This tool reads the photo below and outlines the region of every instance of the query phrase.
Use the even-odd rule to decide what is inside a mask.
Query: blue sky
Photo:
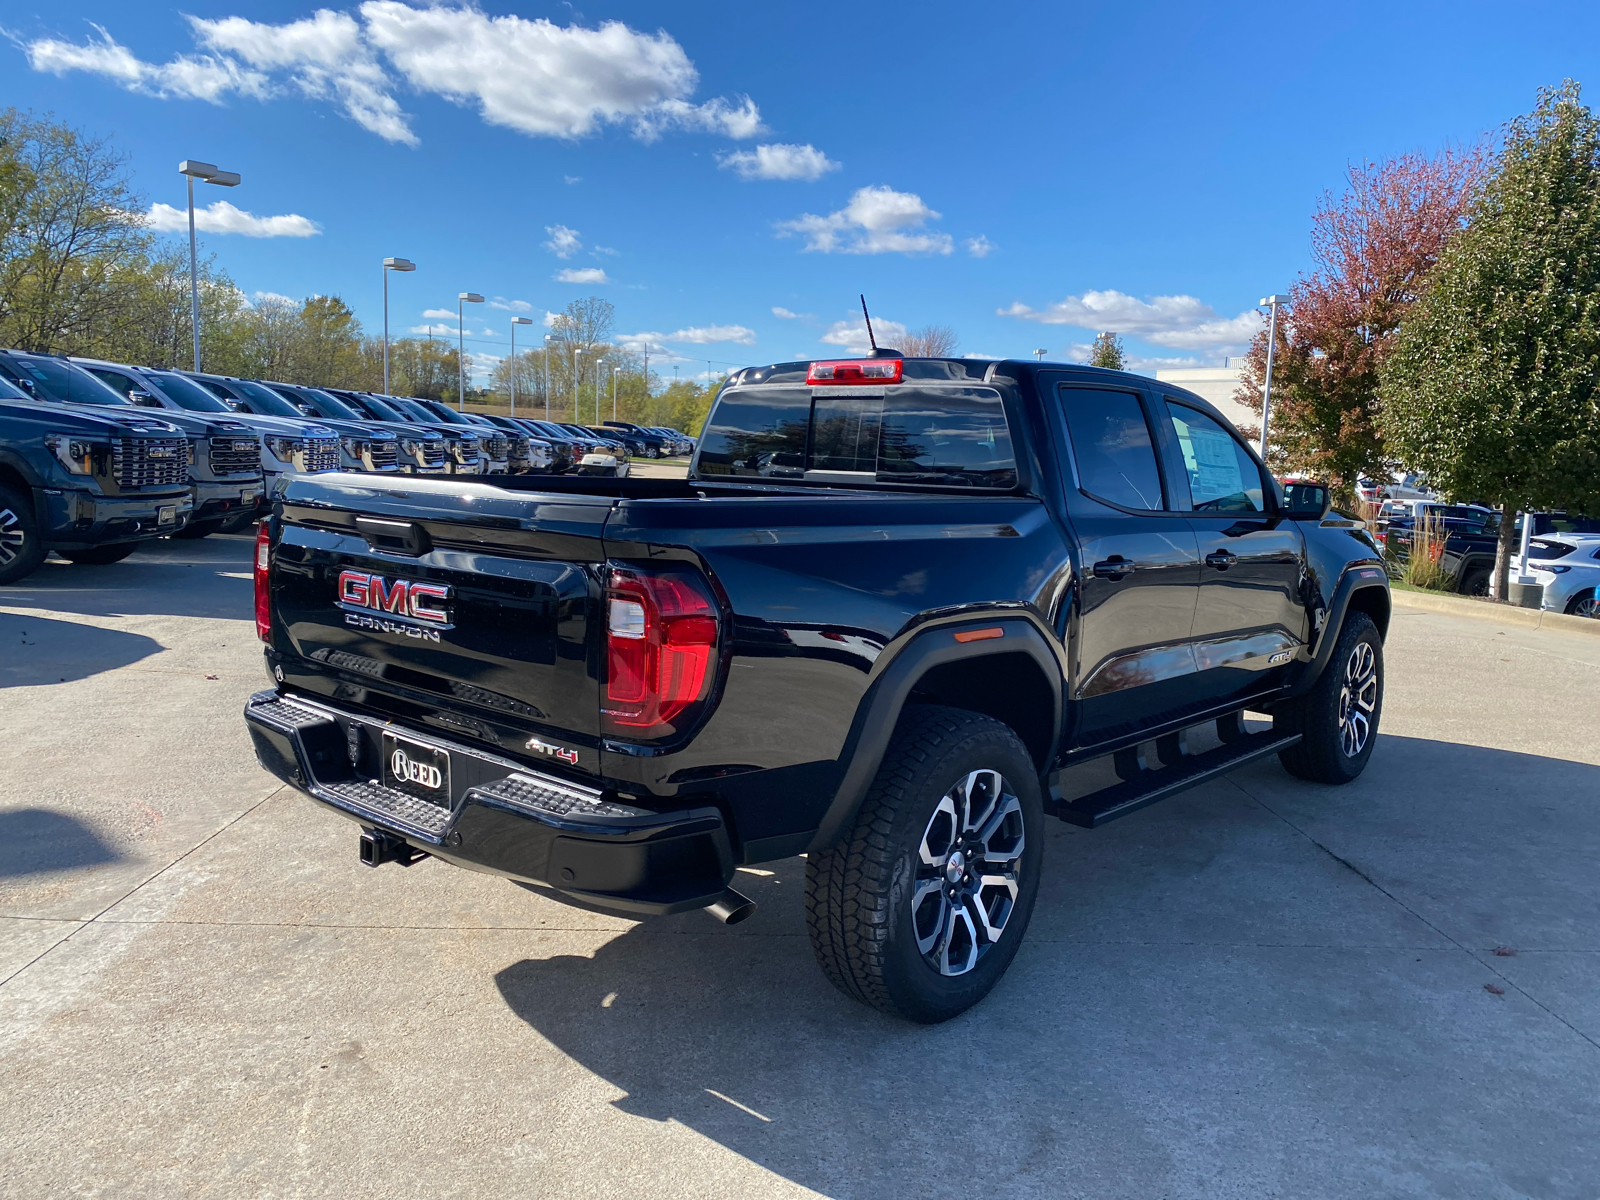
[[[197,202],[235,205],[214,222],[275,237],[212,231],[204,242],[247,293],[341,294],[374,333],[382,324],[380,259],[405,255],[420,269],[391,280],[391,332],[454,325],[457,292],[472,289],[500,303],[470,307],[474,351],[500,355],[514,311],[539,317],[581,295],[600,294],[617,305],[617,328],[671,372],[841,354],[858,342],[857,292],[885,326],[951,325],[965,353],[1075,358],[1099,328],[1120,331],[1137,364],[1218,363],[1247,343],[1255,302],[1307,269],[1309,214],[1352,161],[1472,140],[1533,106],[1536,88],[1571,76],[1600,89],[1600,7],[1575,4],[1078,5],[1074,4],[538,5],[466,7],[385,0],[326,10],[294,3],[19,2],[3,17],[6,99],[114,138],[151,205],[184,206],[179,159],[197,158],[243,174],[239,188],[198,187]]]

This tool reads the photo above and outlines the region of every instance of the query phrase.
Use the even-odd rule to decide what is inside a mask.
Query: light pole
[[[215,165],[192,160],[183,160],[177,169],[186,177],[191,269],[191,310],[193,341],[193,369],[198,373],[201,369],[201,343],[197,267],[197,251],[194,200],[194,182],[196,178],[217,186],[232,187],[240,185],[241,177],[238,173],[220,171]]]
[[[615,422],[618,418],[617,398],[618,392],[618,374],[620,370],[620,366],[614,365],[612,370],[613,378],[613,421]]]
[[[383,390],[385,395],[390,394],[389,333],[388,292],[388,275],[390,271],[409,272],[416,270],[416,264],[404,258],[390,257],[383,260],[384,331],[383,338]]]
[[[532,319],[518,316],[511,318],[510,392],[511,402],[511,416],[515,417],[516,394],[518,365],[515,347],[515,330],[518,325],[533,325]]]
[[[550,345],[552,335],[546,334],[544,338],[544,396],[545,420],[550,421],[550,371],[549,367]]]
[[[1048,351],[1047,348],[1040,348],[1033,351],[1037,360],[1042,361],[1043,358]]]
[[[465,383],[464,368],[464,304],[468,302],[477,303],[484,303],[484,296],[471,292],[460,292],[458,298],[458,411],[464,412]]]
[[[573,391],[573,422],[576,424],[581,422],[581,413],[579,407],[579,361],[585,352],[582,348],[574,348],[572,381]]]
[[[1265,462],[1267,455],[1271,388],[1275,346],[1275,333],[1279,307],[1287,304],[1289,298],[1284,295],[1273,294],[1260,300],[1258,305],[1270,307],[1269,340],[1263,394],[1262,422],[1259,449],[1261,460]]]

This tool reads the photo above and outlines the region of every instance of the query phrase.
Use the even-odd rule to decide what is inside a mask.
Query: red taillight
[[[601,712],[606,731],[627,736],[658,736],[674,732],[687,710],[706,698],[714,684],[718,634],[717,607],[702,582],[688,573],[655,573],[637,569],[611,567],[606,595],[607,645],[606,699]]]
[[[902,377],[903,360],[898,358],[812,362],[808,368],[807,384],[886,384],[899,383]]]
[[[270,537],[269,522],[264,521],[260,524],[255,545],[254,572],[254,604],[256,632],[261,641],[271,643],[271,624],[269,596]]]

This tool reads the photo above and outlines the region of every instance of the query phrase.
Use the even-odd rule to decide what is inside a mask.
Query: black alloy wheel
[[[1381,713],[1383,693],[1383,645],[1376,626],[1366,613],[1348,613],[1329,663],[1308,692],[1273,706],[1274,731],[1302,734],[1301,742],[1279,753],[1281,763],[1290,774],[1310,781],[1337,784],[1349,783],[1362,773],[1373,751]]]
[[[17,582],[37,568],[47,553],[40,539],[31,498],[7,487],[0,487],[0,585]]]
[[[892,1015],[928,1025],[952,1018],[985,997],[1008,968],[1025,933],[1037,894],[1042,856],[1042,798],[1036,766],[1014,730],[986,716],[949,707],[919,706],[906,710],[854,823],[834,846],[808,855],[806,894],[808,932],[821,969],[846,995]]]
[[[1459,589],[1460,594],[1471,596],[1487,596],[1489,592],[1491,573],[1491,569],[1486,567],[1473,567],[1462,574]]]

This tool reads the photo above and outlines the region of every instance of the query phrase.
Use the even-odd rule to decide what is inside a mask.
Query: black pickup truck
[[[274,687],[251,698],[245,716],[262,764],[359,826],[364,861],[409,863],[424,855],[509,877],[582,905],[638,916],[705,908],[730,923],[752,906],[728,886],[737,867],[805,854],[808,927],[821,968],[847,995],[917,1022],[945,1020],[985,996],[1013,957],[1035,903],[1046,815],[1092,828],[1240,765],[1274,754],[1297,777],[1342,784],[1367,765],[1380,716],[1389,594],[1380,552],[1359,523],[1329,515],[1327,488],[1277,485],[1225,419],[1194,394],[1132,374],[1033,362],[902,358],[885,351],[861,361],[780,364],[735,372],[719,395],[685,480],[499,477],[491,481],[327,475],[289,481],[257,542],[257,623]],[[1084,764],[1108,758],[1119,780],[1081,796]],[[1245,725],[1244,711],[1271,714],[1270,729]]]

